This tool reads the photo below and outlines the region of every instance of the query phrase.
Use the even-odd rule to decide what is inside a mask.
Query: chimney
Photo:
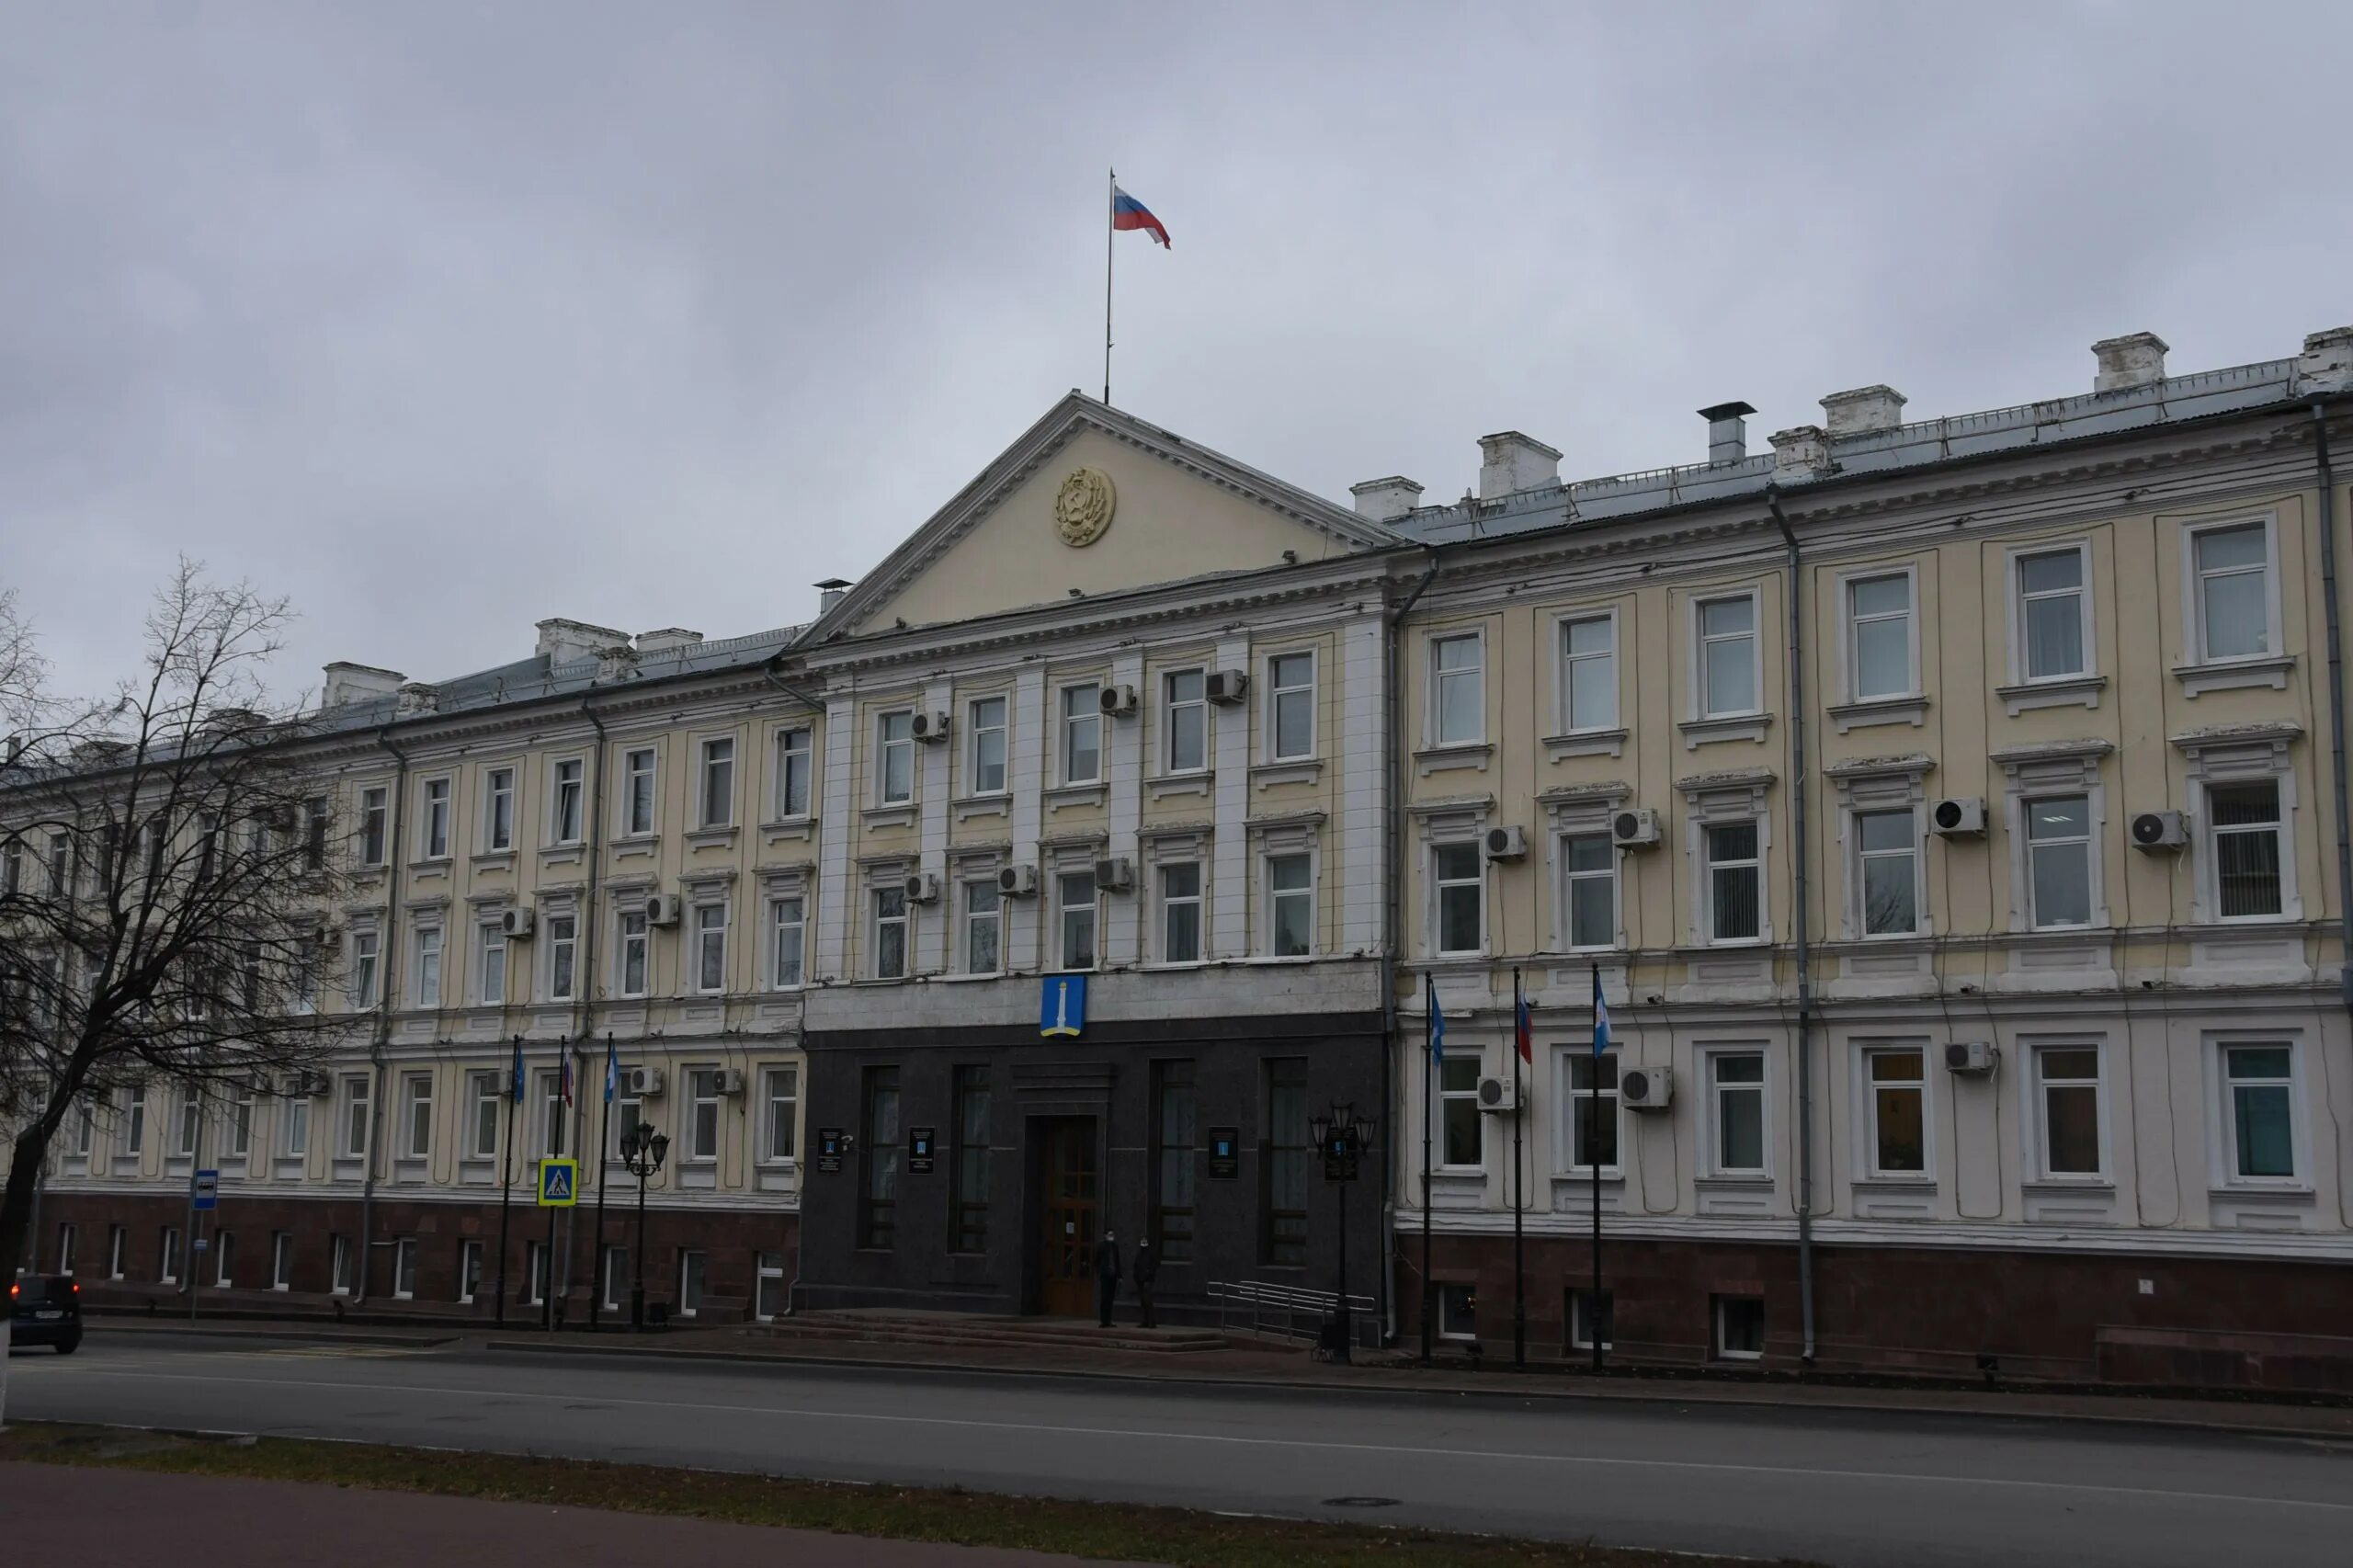
[[[603,648],[629,642],[628,633],[613,629],[560,618],[552,618],[534,623],[537,633],[535,654],[545,655],[551,665],[577,661],[593,655]]]
[[[828,613],[843,601],[851,585],[848,580],[834,577],[818,582],[814,585],[820,589],[820,616]]]
[[[406,678],[401,672],[347,662],[335,662],[324,666],[324,683],[322,703],[324,708],[335,708],[393,694]]]
[[[1386,522],[1412,512],[1419,506],[1424,486],[1404,476],[1392,476],[1350,485],[1355,512],[1373,522]]]
[[[1715,466],[1736,464],[1746,457],[1745,416],[1756,413],[1753,406],[1743,401],[1733,401],[1701,409],[1698,414],[1709,423],[1709,465]]]
[[[401,685],[396,691],[395,716],[406,717],[430,713],[438,710],[438,688],[430,684],[412,682]]]
[[[1775,454],[1774,473],[1775,478],[1809,476],[1829,465],[1828,438],[1821,426],[1807,425],[1775,433],[1768,439]]]
[[[2296,385],[2300,395],[2340,392],[2353,389],[2353,325],[2308,334],[2296,367]]]
[[[640,632],[635,639],[635,653],[641,656],[654,655],[700,644],[705,639],[700,631],[679,628],[670,628]]]
[[[1489,500],[1559,483],[1558,464],[1563,453],[1515,430],[1482,437],[1479,441],[1483,455],[1479,489],[1479,499]]]
[[[1824,412],[1828,434],[1833,439],[1895,428],[1902,424],[1901,409],[1906,399],[1892,388],[1882,384],[1829,394],[1819,401]]]
[[[614,682],[633,678],[638,671],[639,653],[625,642],[596,650],[597,668],[596,680],[600,683]]]
[[[2165,378],[2165,357],[2169,346],[2152,333],[2143,332],[2098,341],[2091,347],[2098,363],[2094,392],[2126,390],[2156,383]]]

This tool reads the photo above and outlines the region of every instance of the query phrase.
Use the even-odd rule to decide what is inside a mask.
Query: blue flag
[[[1428,997],[1430,1050],[1434,1060],[1443,1062],[1446,1023],[1441,1007],[1433,985]]]
[[[1593,1051],[1597,1058],[1608,1051],[1610,1041],[1609,1020],[1597,965],[1593,971],[1593,1006],[1594,1020]]]
[[[615,1099],[618,1085],[618,1065],[617,1044],[612,1034],[608,1032],[608,1059],[606,1068],[603,1099],[608,1107]]]
[[[526,1096],[526,1079],[521,1036],[513,1036],[512,1096],[518,1102]]]

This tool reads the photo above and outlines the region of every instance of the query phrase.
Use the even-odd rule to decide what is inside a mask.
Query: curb
[[[1703,1397],[1603,1389],[1434,1387],[1120,1370],[1111,1369],[1020,1367],[725,1350],[665,1349],[625,1345],[592,1348],[580,1344],[493,1339],[483,1347],[488,1351],[623,1357],[638,1359],[794,1368],[813,1367],[1036,1379],[1057,1379],[1293,1393],[1306,1392],[1356,1396],[1392,1395],[1449,1399],[1606,1401],[1627,1405],[1685,1404],[1779,1411],[2064,1422],[2171,1432],[2198,1432],[2353,1445],[2353,1433],[2231,1421],[2168,1419],[2152,1414],[2092,1411],[2014,1410],[1830,1400],[1796,1402],[1750,1395]]]
[[[371,1347],[416,1347],[436,1348],[454,1344],[463,1337],[455,1334],[404,1335],[338,1332],[306,1329],[224,1328],[170,1324],[131,1329],[133,1335],[158,1334],[233,1340],[295,1342],[315,1344],[343,1344]]]

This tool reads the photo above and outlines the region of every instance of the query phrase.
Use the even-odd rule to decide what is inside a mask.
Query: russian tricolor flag
[[[1111,226],[1116,231],[1141,230],[1147,232],[1165,248],[1173,248],[1166,228],[1142,202],[1114,185],[1112,194]]]

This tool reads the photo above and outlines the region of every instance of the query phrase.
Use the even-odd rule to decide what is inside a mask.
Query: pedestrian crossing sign
[[[538,1205],[541,1207],[569,1207],[576,1204],[578,1161],[571,1159],[545,1159],[539,1166]]]

